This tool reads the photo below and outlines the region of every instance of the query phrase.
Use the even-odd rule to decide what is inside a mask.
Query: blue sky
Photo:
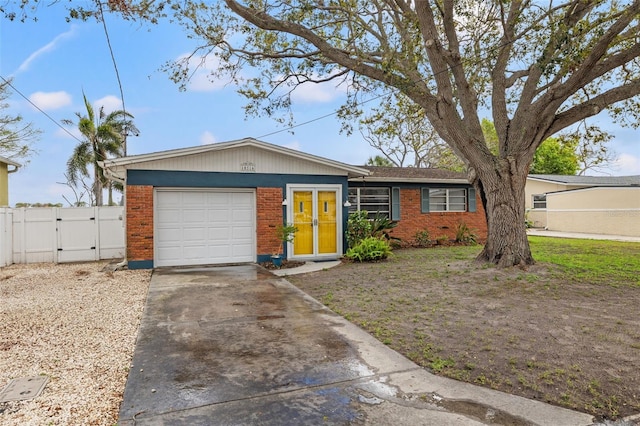
[[[167,61],[174,60],[192,51],[197,42],[188,39],[180,27],[165,23],[160,26],[148,26],[121,20],[113,15],[107,15],[107,25],[123,88],[126,109],[134,115],[141,135],[128,138],[128,154],[137,154],[250,137],[351,164],[361,164],[377,152],[357,133],[349,137],[339,132],[340,125],[333,116],[295,129],[294,135],[286,131],[267,137],[260,136],[284,129],[269,118],[245,118],[243,107],[246,101],[231,87],[208,81],[205,70],[195,75],[186,91],[182,92],[159,68]],[[0,76],[13,79],[13,86],[56,120],[75,119],[75,112],[85,112],[82,100],[83,90],[96,109],[103,105],[107,110],[121,109],[120,93],[102,25],[94,21],[66,23],[64,5],[39,8],[36,22],[10,22],[0,17]],[[67,160],[77,142],[16,93],[10,99],[10,113],[19,114],[44,132],[35,146],[37,151],[28,164],[17,173],[10,175],[10,205],[20,202],[65,202],[62,196],[73,199],[71,190],[62,184]],[[318,86],[311,85],[298,91],[294,99],[295,122],[301,123],[336,111],[343,99],[343,91],[330,85]],[[619,157],[618,165],[608,173],[619,175],[640,174],[640,139],[637,131],[612,125],[604,116],[593,121],[616,136],[611,145]],[[77,130],[69,128],[77,136]]]

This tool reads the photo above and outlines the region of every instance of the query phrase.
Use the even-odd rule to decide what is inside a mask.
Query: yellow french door
[[[318,245],[318,253],[322,254],[337,253],[337,233],[336,191],[318,191],[317,195],[318,203],[317,223]]]
[[[293,255],[302,257],[311,256],[333,255],[338,253],[338,192],[334,190],[314,189],[301,188],[292,190],[291,216],[294,224],[298,228],[293,241]]]
[[[293,198],[294,202],[293,209],[293,222],[297,229],[297,231],[294,236],[293,246],[294,250],[294,256],[305,255],[312,255],[314,251],[313,246],[314,239],[313,237],[314,229],[313,206],[312,199],[313,191],[295,191]]]

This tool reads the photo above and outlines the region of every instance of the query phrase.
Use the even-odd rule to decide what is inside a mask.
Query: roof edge
[[[0,162],[16,167],[22,167],[22,164],[16,162],[12,160],[5,157],[0,156]]]
[[[366,176],[359,178],[350,178],[349,181],[353,181],[376,182],[409,183],[452,183],[471,184],[468,179],[456,178],[418,178],[414,177],[410,178],[390,177],[378,177]]]
[[[232,141],[215,143],[206,145],[168,150],[113,159],[108,159],[102,162],[104,166],[108,168],[115,167],[126,167],[130,165],[139,163],[183,156],[199,154],[207,152],[231,149],[244,146],[252,146],[269,151],[277,153],[284,153],[291,156],[313,162],[326,165],[347,171],[349,176],[367,176],[371,173],[366,169],[322,157],[306,153],[289,148],[265,142],[252,138],[245,138]]]

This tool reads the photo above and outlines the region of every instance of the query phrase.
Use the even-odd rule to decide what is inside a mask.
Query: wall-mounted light
[[[350,207],[351,205],[351,204],[348,199],[343,203],[344,208],[345,207]]]
[[[283,205],[281,206],[286,206],[288,205],[288,201],[285,197],[285,200],[284,198],[281,204]]]

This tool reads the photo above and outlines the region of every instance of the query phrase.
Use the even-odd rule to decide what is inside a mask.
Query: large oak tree
[[[637,124],[639,115],[640,73],[640,0],[491,1],[443,0],[257,0],[206,2],[179,0],[109,0],[109,6],[132,18],[144,18],[156,23],[164,14],[183,25],[191,36],[202,42],[201,52],[220,58],[219,76],[226,74],[240,84],[249,101],[247,112],[271,114],[290,105],[290,93],[297,85],[332,81],[348,86],[348,99],[339,116],[348,119],[361,110],[359,101],[383,92],[398,92],[422,107],[433,128],[466,164],[470,180],[480,193],[488,221],[488,239],[479,259],[503,266],[533,264],[525,229],[524,188],[528,170],[540,142],[565,128],[609,109],[616,117]],[[493,154],[484,140],[479,112],[488,113],[495,125],[500,148]],[[189,77],[190,70],[177,66],[174,78]],[[75,9],[72,14],[83,17],[86,11]],[[258,68],[260,73],[245,72],[248,67]]]

